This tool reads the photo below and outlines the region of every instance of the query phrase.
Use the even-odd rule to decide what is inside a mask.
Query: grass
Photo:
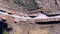
[[[3,34],[9,34],[9,32],[5,30]]]

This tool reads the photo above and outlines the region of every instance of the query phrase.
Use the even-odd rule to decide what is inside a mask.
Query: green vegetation
[[[4,33],[2,34],[9,34],[9,32],[5,30],[4,29]]]

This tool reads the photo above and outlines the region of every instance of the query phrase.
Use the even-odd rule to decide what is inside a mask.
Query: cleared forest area
[[[11,28],[10,30],[12,31],[9,31],[9,34],[60,34],[60,16],[56,16],[56,15],[60,15],[60,0],[0,0],[0,19],[1,21],[5,21],[8,25],[7,28]],[[50,16],[53,16],[53,17],[50,17]],[[34,18],[35,16],[36,18]],[[32,16],[33,16],[33,17]],[[55,17],[54,17],[55,16]],[[32,17],[32,18],[31,18]]]

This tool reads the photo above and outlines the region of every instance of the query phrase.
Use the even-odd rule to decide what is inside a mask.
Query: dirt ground
[[[20,34],[60,34],[60,24],[38,24],[40,25],[36,24],[29,24],[25,23],[21,23],[19,24],[15,24],[19,27],[15,28],[14,34],[17,34],[15,33]],[[15,25],[15,27],[16,27],[16,26]]]

